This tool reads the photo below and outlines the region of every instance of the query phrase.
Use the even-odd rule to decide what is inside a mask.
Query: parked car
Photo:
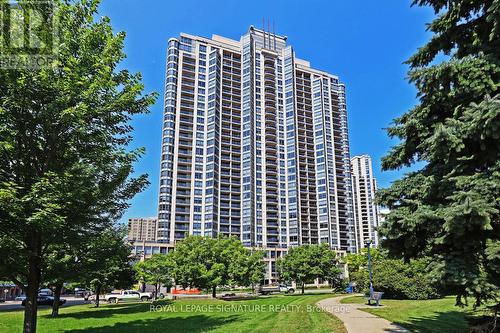
[[[85,301],[87,301],[91,299],[93,296],[94,298],[95,299],[94,295],[95,297],[95,295],[90,291],[86,291],[83,293],[83,297]]]
[[[44,288],[39,290],[38,295],[50,296],[54,295],[53,294],[52,290],[47,288]]]
[[[104,296],[105,300],[109,303],[117,303],[120,301],[138,301],[136,300],[145,301],[149,300],[152,298],[152,294],[147,292],[145,293],[141,293],[137,291],[131,290],[124,290],[119,293],[115,293],[107,294]]]
[[[52,306],[54,302],[54,297],[50,296],[42,295],[38,295],[37,300],[37,305],[48,305]],[[64,299],[60,299],[59,301],[59,305],[62,305],[66,303],[66,300]],[[23,305],[21,306],[25,306],[26,302],[26,299],[24,299],[21,304]]]
[[[85,288],[76,288],[75,287],[74,292],[75,297],[84,297],[86,293],[87,293],[91,292]]]
[[[26,295],[24,294],[22,294],[18,296],[15,298],[15,301],[22,301],[26,299]]]
[[[285,285],[281,284],[283,285],[273,285],[259,286],[258,291],[260,294],[265,295],[273,293],[278,293],[282,292],[290,294],[292,294],[296,291],[293,287]]]

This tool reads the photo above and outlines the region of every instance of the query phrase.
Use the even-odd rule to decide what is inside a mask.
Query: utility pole
[[[369,240],[366,240],[366,243],[368,251],[368,261],[369,279],[369,286],[370,298],[373,294],[373,280],[372,271],[371,252],[371,243],[372,243],[371,239],[367,239]]]

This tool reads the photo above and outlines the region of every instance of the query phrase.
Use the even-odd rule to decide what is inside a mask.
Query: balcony
[[[179,157],[178,159],[178,163],[181,164],[189,164],[189,166],[192,162],[192,159],[191,158],[187,158]]]
[[[182,197],[176,197],[176,205],[189,206],[190,204],[190,199],[180,198]]]
[[[184,174],[178,173],[177,178],[180,180],[191,180],[191,174]]]
[[[178,181],[177,184],[177,188],[189,188],[191,187],[191,183],[190,182]]]

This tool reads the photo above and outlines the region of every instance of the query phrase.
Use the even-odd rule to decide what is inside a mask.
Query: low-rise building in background
[[[132,242],[137,241],[156,241],[156,235],[157,217],[146,217],[144,218],[130,218],[128,221],[128,240]]]

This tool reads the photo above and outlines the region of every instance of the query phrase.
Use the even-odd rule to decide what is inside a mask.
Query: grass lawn
[[[226,332],[234,333],[238,332],[331,332],[346,333],[343,325],[336,317],[321,311],[314,307],[315,303],[322,299],[335,296],[332,294],[319,294],[314,295],[280,295],[244,301],[196,300],[160,301],[157,305],[162,305],[164,311],[160,312],[150,311],[151,303],[135,303],[103,304],[98,309],[88,305],[81,305],[61,308],[59,318],[49,318],[49,308],[43,307],[39,312],[38,327],[37,332],[77,332],[81,333],[116,332]],[[23,311],[0,311],[0,332],[22,332],[22,325]]]
[[[460,308],[455,306],[455,297],[451,296],[440,299],[430,300],[396,300],[382,299],[380,308],[375,307],[362,310],[384,318],[408,329],[415,333],[465,333],[469,332],[467,317],[468,318],[472,316],[472,307],[466,308]],[[366,297],[349,297],[342,300],[341,303],[366,303]]]

